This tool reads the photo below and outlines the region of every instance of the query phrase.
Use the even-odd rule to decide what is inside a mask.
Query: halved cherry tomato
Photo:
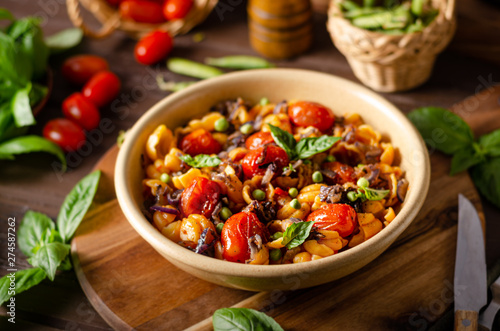
[[[113,73],[109,71],[103,71],[93,76],[85,85],[82,90],[82,94],[98,107],[102,107],[112,101],[118,94],[120,90],[121,83],[118,77]]]
[[[322,168],[334,171],[336,175],[334,179],[334,184],[344,184],[350,182],[352,183],[356,181],[356,178],[354,174],[354,169],[350,166],[337,161],[333,162],[329,162],[323,163]]]
[[[208,131],[204,129],[198,129],[185,136],[181,141],[179,147],[183,152],[193,156],[200,154],[216,154],[221,151],[222,147],[218,141],[213,138],[212,134]]]
[[[353,207],[346,204],[327,204],[308,215],[307,221],[315,221],[314,227],[316,228],[333,231],[337,231],[341,237],[347,237],[353,232],[357,223],[357,214]]]
[[[50,121],[46,124],[43,130],[43,136],[47,139],[53,142],[61,147],[65,152],[69,152],[77,150],[86,140],[85,134],[83,130],[80,126],[69,120],[65,118],[58,118]]]
[[[100,117],[99,111],[95,105],[80,93],[74,93],[63,101],[62,108],[64,116],[78,124],[86,130],[89,131],[95,129],[99,125]]]
[[[68,58],[63,64],[61,70],[64,77],[70,82],[77,85],[81,86],[85,84],[91,77],[100,72],[110,69],[106,60],[98,56],[90,55],[78,55]]]
[[[132,20],[138,22],[146,23],[150,23],[154,24],[164,22],[165,19],[162,13],[162,6],[156,2],[144,0],[126,0],[121,2],[119,6],[119,10],[120,14],[123,18]]]
[[[288,192],[278,187],[279,188],[275,188],[274,192],[276,195],[283,196],[288,196],[289,194]]]
[[[255,133],[249,137],[247,139],[245,143],[247,149],[253,150],[263,146],[267,144],[274,143],[274,140],[270,132],[265,132],[261,131],[256,133]]]
[[[221,241],[224,248],[223,251],[223,258],[228,261],[243,263],[250,258],[250,248],[247,240],[258,233],[262,238],[263,242],[266,242],[269,235],[267,227],[259,221],[258,217],[254,213],[248,212],[240,212],[230,217],[225,223],[221,233]]]
[[[156,63],[165,58],[169,54],[172,49],[173,45],[173,40],[168,32],[163,31],[159,30],[156,30],[149,33],[139,40],[135,47],[135,57],[138,62],[142,64],[148,65]]]
[[[168,20],[180,19],[186,16],[190,10],[193,4],[193,0],[166,0],[163,6],[163,13],[164,17]]]
[[[245,156],[241,162],[244,174],[248,179],[257,175],[264,175],[268,166],[273,162],[277,167],[275,175],[276,176],[282,173],[283,168],[289,164],[289,159],[287,153],[281,148],[275,145],[268,145],[252,150]]]
[[[184,216],[187,216],[191,214],[201,214],[210,219],[212,213],[219,202],[221,197],[221,189],[218,183],[215,182],[203,177],[196,177],[190,185],[190,186],[183,191],[180,202],[180,208]]]
[[[330,129],[333,125],[335,121],[335,117],[332,110],[318,103],[305,101],[299,101],[289,106],[288,110],[288,114],[293,124],[297,126],[304,127],[312,126],[315,127],[321,131],[324,132]]]

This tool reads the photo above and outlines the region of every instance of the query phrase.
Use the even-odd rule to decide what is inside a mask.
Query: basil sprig
[[[212,318],[214,331],[230,331],[239,330],[244,331],[248,330],[263,331],[283,331],[283,329],[275,320],[264,313],[252,309],[244,308],[223,308],[215,311]]]
[[[290,249],[300,246],[309,236],[311,230],[315,222],[311,221],[312,222],[301,222],[293,223],[287,227],[286,231],[283,233],[282,244],[283,245]]]
[[[407,116],[417,128],[424,140],[430,147],[452,156],[450,175],[454,175],[468,169],[475,184],[482,195],[497,206],[500,207],[500,174],[497,169],[500,169],[500,129],[484,135],[475,140],[473,133],[469,126],[462,118],[446,109],[435,107],[424,107],[412,111]]]
[[[32,211],[27,211],[19,227],[17,239],[19,247],[24,254],[28,257],[28,261],[34,268],[19,271],[15,272],[16,294],[28,289],[36,285],[46,278],[54,281],[56,270],[71,270],[71,264],[69,257],[71,239],[90,206],[96,193],[100,177],[100,171],[95,171],[82,179],[71,191],[66,198],[60,210],[56,225],[47,215]],[[0,279],[0,305],[8,300],[12,295],[10,289],[10,279],[7,275]]]
[[[332,147],[335,143],[342,138],[325,135],[318,137],[303,138],[297,143],[293,135],[288,132],[270,124],[268,124],[270,128],[272,136],[277,145],[285,150],[291,160],[306,159],[314,155],[325,151]]]
[[[195,168],[212,167],[218,166],[221,162],[221,161],[218,157],[214,157],[204,154],[199,154],[194,157],[187,155],[180,156],[180,159],[190,166]]]

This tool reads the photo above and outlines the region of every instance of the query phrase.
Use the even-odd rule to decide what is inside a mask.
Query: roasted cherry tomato
[[[196,177],[190,185],[183,191],[180,202],[180,208],[184,216],[187,216],[191,214],[201,214],[210,219],[212,213],[219,202],[221,197],[221,187],[215,182],[203,177]]]
[[[173,40],[168,32],[163,31],[159,30],[156,30],[149,33],[139,40],[135,47],[135,57],[138,62],[145,65],[150,65],[156,63],[165,58],[166,58],[172,49],[173,45]]]
[[[150,23],[154,24],[164,22],[165,20],[162,13],[162,6],[158,3],[152,1],[142,0],[126,0],[121,2],[119,6],[119,10],[120,14],[123,18],[132,20],[138,22],[146,23]]]
[[[276,188],[275,188],[274,192],[276,195],[283,196],[289,196],[289,192],[286,191],[278,187]]]
[[[192,156],[195,156],[199,154],[216,154],[221,151],[222,147],[218,141],[214,139],[210,132],[204,129],[197,129],[186,136],[182,139],[179,146],[182,151]]]
[[[304,127],[312,126],[315,127],[321,131],[324,132],[330,129],[333,125],[335,121],[335,117],[332,110],[318,103],[305,101],[299,101],[289,106],[288,110],[288,114],[293,124],[297,126]]]
[[[84,143],[86,139],[85,134],[83,130],[80,126],[69,120],[65,118],[58,118],[50,121],[46,124],[43,130],[43,136],[47,139],[53,142],[61,147],[65,152],[69,152],[77,150]]]
[[[356,178],[354,174],[354,169],[350,166],[336,161],[334,162],[329,162],[323,163],[322,168],[325,169],[332,170],[336,175],[334,179],[334,184],[344,184],[350,182],[352,183],[356,181]]]
[[[62,108],[64,116],[69,119],[73,121],[79,125],[83,128],[88,131],[95,129],[98,125],[100,120],[100,115],[97,107],[80,93],[74,93],[63,101]]]
[[[247,138],[246,143],[245,141],[246,148],[252,150],[274,142],[274,140],[270,132],[263,132],[261,131],[254,134]]]
[[[100,72],[108,70],[109,66],[106,60],[98,56],[90,55],[79,55],[68,58],[63,64],[61,69],[64,77],[70,82],[80,86],[84,85],[91,77]]]
[[[103,71],[93,76],[85,85],[82,90],[82,94],[93,103],[98,107],[102,107],[112,101],[118,94],[120,90],[121,84],[120,80],[116,75],[109,71]]]
[[[341,237],[347,237],[353,232],[357,223],[357,214],[353,207],[345,204],[327,204],[308,215],[307,221],[315,221],[314,227],[321,229],[333,231],[337,231]]]
[[[193,4],[193,0],[166,0],[163,6],[163,13],[164,17],[168,20],[180,19],[186,16],[190,10]]]
[[[268,145],[252,150],[245,156],[241,162],[244,174],[248,179],[257,175],[264,175],[268,166],[273,162],[277,167],[276,171],[275,176],[281,174],[284,167],[289,165],[289,159],[287,153],[281,148],[275,145]]]
[[[240,212],[230,217],[225,223],[221,233],[221,241],[224,248],[223,251],[223,258],[228,261],[243,263],[250,258],[250,248],[248,242],[249,238],[257,234],[261,236],[263,242],[266,242],[269,235],[269,233],[265,225],[259,221],[258,217],[254,213],[248,212]]]

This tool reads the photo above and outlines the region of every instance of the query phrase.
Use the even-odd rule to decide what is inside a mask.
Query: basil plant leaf
[[[387,196],[389,194],[390,190],[379,190],[366,187],[367,188],[363,188],[364,192],[364,197],[365,195],[366,199],[374,201],[381,200]]]
[[[476,186],[483,196],[498,207],[500,208],[500,175],[499,171],[500,167],[500,157],[496,157],[488,160],[472,167],[471,172],[471,176]]]
[[[297,144],[295,139],[293,135],[288,132],[270,124],[268,124],[273,138],[275,142],[279,147],[283,148],[288,155],[291,161],[297,157],[295,149]]]
[[[58,242],[54,242],[43,245],[28,261],[32,266],[41,268],[47,275],[50,280],[54,280],[57,269],[61,263],[65,260],[69,253],[70,247],[69,245]]]
[[[212,318],[214,331],[246,331],[250,330],[255,331],[284,331],[275,320],[264,313],[252,309],[244,308],[223,308],[215,311]]]
[[[79,181],[67,196],[62,204],[57,220],[57,227],[62,238],[66,244],[70,241],[90,206],[96,193],[101,173],[98,169]]]
[[[11,12],[4,8],[0,8],[0,20],[8,20],[12,21],[15,20],[15,19]]]
[[[180,156],[180,159],[184,161],[187,164],[192,167],[198,168],[209,167],[213,167],[218,166],[221,162],[221,161],[218,157],[214,157],[204,154],[198,154],[200,155],[196,155],[193,159],[193,157],[189,155]]]
[[[485,154],[495,157],[500,156],[500,129],[497,130],[492,132],[488,134],[486,134],[480,137],[479,142],[480,147],[484,150]]]
[[[453,154],[472,145],[474,139],[472,131],[466,122],[457,115],[451,112],[446,109],[434,107],[424,107],[412,111],[408,115],[411,122],[415,125],[427,144],[447,154]]]
[[[28,126],[36,124],[36,123],[30,104],[30,100],[29,96],[31,89],[31,83],[29,83],[25,88],[18,90],[12,99],[11,107],[11,111],[14,116],[15,124],[18,127]]]
[[[18,238],[17,238],[19,247],[24,254],[30,258],[33,254],[33,250],[39,243],[43,235],[49,230],[49,232],[55,228],[55,224],[47,215],[40,213],[32,211],[25,212],[25,214],[21,223],[19,227],[18,234]]]
[[[309,236],[311,230],[315,222],[299,222],[297,223],[293,223],[289,226],[288,226],[286,230],[283,234],[282,245],[283,245],[290,249],[300,246]]]
[[[340,137],[329,136],[324,134],[323,136],[319,137],[304,138],[300,140],[296,146],[296,150],[299,159],[305,159],[314,155],[325,151],[331,148],[335,143],[341,139]]]
[[[31,269],[20,270],[15,273],[14,277],[7,277],[12,274],[8,274],[0,279],[0,305],[8,301],[14,294],[16,295],[38,284],[46,278],[46,273],[40,268],[29,268]],[[11,281],[15,276],[15,291],[10,288]]]
[[[74,47],[78,45],[81,41],[83,37],[83,31],[78,28],[70,28],[61,31],[53,35],[46,38],[45,41],[46,44],[49,48],[51,54],[57,54]]]
[[[454,154],[451,162],[451,166],[450,175],[452,176],[465,170],[481,162],[485,159],[483,155],[478,153],[474,148],[469,147],[459,151]]]

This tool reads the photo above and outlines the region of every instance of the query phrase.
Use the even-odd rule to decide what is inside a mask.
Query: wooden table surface
[[[166,71],[164,65],[145,67],[136,63],[133,57],[134,41],[121,33],[116,33],[104,40],[86,40],[71,53],[90,53],[102,56],[109,61],[111,69],[122,79],[123,87],[115,105],[102,110],[102,117],[112,120],[113,130],[94,140],[90,154],[73,154],[69,160],[69,169],[65,174],[51,167],[53,159],[46,155],[31,155],[19,157],[15,162],[0,161],[0,247],[0,258],[0,276],[7,273],[6,219],[14,216],[17,226],[28,209],[45,213],[55,219],[63,199],[77,181],[89,172],[98,160],[115,142],[119,131],[128,129],[147,109],[168,94],[156,88],[155,77],[159,72],[168,79],[187,80]],[[439,57],[432,78],[423,86],[412,91],[383,95],[404,112],[426,105],[449,107],[467,97],[500,83],[500,7],[478,0],[461,0],[458,6],[458,29],[457,34],[449,49]],[[16,328],[20,330],[106,330],[110,328],[93,308],[83,293],[73,272],[67,272],[58,276],[54,282],[46,280],[36,287],[16,297]],[[176,38],[173,55],[201,61],[208,56],[219,56],[235,54],[254,54],[248,43],[245,7],[245,1],[220,0],[231,10],[213,12],[207,20],[188,35]],[[334,47],[325,28],[326,16],[322,14],[315,14],[315,39],[312,49],[305,54],[289,61],[277,61],[278,66],[310,69],[330,73],[356,81],[345,59]],[[4,1],[0,5],[10,10],[18,17],[40,13],[47,18],[44,28],[46,36],[71,26],[63,0],[40,1],[22,0]],[[50,60],[55,73],[54,90],[48,104],[37,119],[38,123],[31,131],[38,134],[49,119],[61,116],[61,103],[74,89],[66,84],[60,75],[59,66],[68,53]],[[483,199],[487,225],[487,262],[489,266],[500,259],[500,210]],[[5,307],[0,307],[0,329],[12,329],[13,325],[7,322]],[[17,249],[17,267],[21,269],[28,266],[23,254]],[[192,37],[194,32],[203,32],[206,38],[202,43],[194,43]],[[496,98],[497,102],[491,108],[500,108],[500,99]],[[471,112],[476,107],[471,103]]]

